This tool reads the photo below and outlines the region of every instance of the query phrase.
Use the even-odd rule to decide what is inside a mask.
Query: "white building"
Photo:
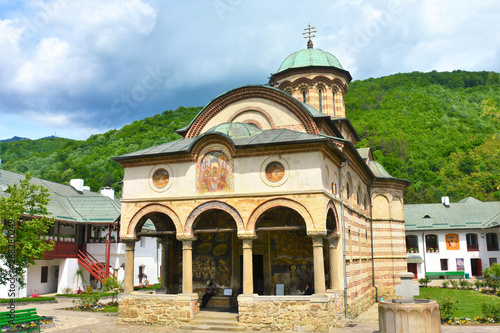
[[[34,293],[44,294],[49,293],[62,293],[65,288],[70,288],[74,290],[90,285],[100,288],[100,282],[106,275],[106,256],[108,245],[105,239],[109,239],[109,274],[117,274],[119,280],[123,280],[124,275],[125,249],[124,244],[119,242],[119,229],[120,207],[119,201],[114,199],[114,191],[109,188],[102,188],[101,194],[92,192],[85,187],[83,180],[75,179],[71,181],[71,186],[56,183],[37,178],[32,178],[31,183],[43,186],[48,189],[50,196],[50,201],[48,205],[49,217],[54,217],[56,221],[54,225],[44,237],[49,240],[53,240],[55,244],[54,249],[45,253],[44,258],[36,261],[36,265],[28,268],[24,276],[26,287],[18,289],[17,297],[26,297]],[[155,238],[141,238],[136,247],[135,271],[139,273],[134,278],[134,285],[142,285],[146,279],[152,284],[158,282],[160,268],[158,258],[161,254]],[[0,196],[4,196],[8,185],[19,184],[24,175],[0,169]],[[83,267],[86,282],[83,287],[75,277],[75,272]],[[0,286],[0,298],[8,298],[8,286]]]
[[[408,271],[414,273],[416,278],[423,278],[427,275],[436,277],[441,276],[458,277],[460,273],[455,274],[452,272],[464,272],[464,277],[481,276],[484,269],[494,263],[500,262],[499,240],[500,232],[500,202],[484,202],[468,197],[456,203],[450,203],[448,197],[442,197],[442,203],[430,204],[408,204],[404,206],[407,256],[408,256]]]

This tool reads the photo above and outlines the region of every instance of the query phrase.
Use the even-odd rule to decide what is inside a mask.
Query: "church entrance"
[[[223,210],[213,209],[202,213],[198,216],[193,224],[193,234],[198,237],[193,243],[193,260],[192,264],[193,284],[193,292],[198,294],[201,300],[207,289],[207,284],[210,280],[215,286],[215,293],[208,302],[207,307],[211,307],[228,308],[235,304],[237,292],[240,288],[239,276],[234,272],[239,272],[239,260],[233,260],[237,257],[237,226],[232,216]]]

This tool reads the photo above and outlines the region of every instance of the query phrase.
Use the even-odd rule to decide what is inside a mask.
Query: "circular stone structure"
[[[436,333],[441,332],[441,322],[439,304],[433,300],[425,300],[417,299],[412,303],[403,303],[399,300],[385,301],[380,301],[378,306],[379,320],[379,332],[382,333],[416,332],[421,333]]]

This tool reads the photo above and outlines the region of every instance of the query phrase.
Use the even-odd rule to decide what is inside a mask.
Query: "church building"
[[[115,157],[124,169],[123,192],[120,237],[126,243],[125,290],[119,312],[119,322],[179,327],[195,319],[200,310],[200,302],[209,279],[215,283],[218,292],[209,302],[209,306],[238,307],[238,325],[252,330],[328,331],[347,318],[356,316],[380,298],[394,296],[394,287],[399,281],[398,274],[407,271],[403,206],[403,193],[409,182],[389,175],[380,164],[373,160],[371,149],[354,147],[360,138],[346,116],[344,100],[352,76],[331,53],[315,48],[309,36],[307,48],[288,55],[267,84],[242,86],[222,94],[207,104],[188,126],[177,131],[184,138],[157,146]],[[162,247],[161,288],[152,295],[133,291],[135,245],[140,237],[157,237]],[[152,220],[156,230],[143,230],[143,224]],[[312,295],[303,294],[309,284]]]

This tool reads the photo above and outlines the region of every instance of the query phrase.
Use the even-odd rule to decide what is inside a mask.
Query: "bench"
[[[425,275],[426,277],[431,278],[443,278],[455,276],[461,278],[465,277],[465,272],[463,271],[443,271],[441,272],[426,272]]]
[[[40,332],[41,321],[43,318],[37,315],[35,307],[31,309],[15,310],[4,312],[0,312],[0,327],[6,326],[10,324],[20,324],[27,323],[30,327],[23,328],[23,332],[29,332],[36,331]],[[36,326],[31,326],[33,322],[36,322]]]

